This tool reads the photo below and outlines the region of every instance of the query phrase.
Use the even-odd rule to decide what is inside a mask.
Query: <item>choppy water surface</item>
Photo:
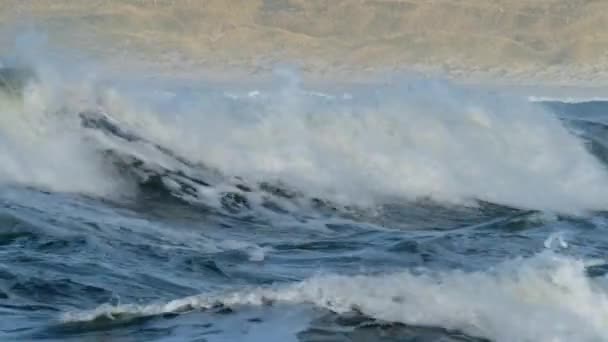
[[[18,94],[8,94],[1,100],[0,137],[0,340],[105,341],[607,341],[608,306],[605,253],[608,248],[608,183],[606,139],[608,104],[600,101],[575,103],[540,102],[428,80],[406,80],[389,85],[308,89],[286,72],[274,83],[255,89],[226,86],[178,85],[66,80],[45,68]]]

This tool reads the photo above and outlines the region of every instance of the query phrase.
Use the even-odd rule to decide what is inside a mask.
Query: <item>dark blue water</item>
[[[206,89],[202,99],[184,90],[170,100],[154,104],[154,111],[171,114],[153,122],[151,110],[118,114],[116,104],[89,104],[76,110],[44,103],[42,110],[31,97],[9,96],[3,114],[21,119],[2,121],[3,183],[0,192],[0,339],[6,341],[607,341],[608,305],[604,258],[608,247],[608,205],[605,137],[608,103],[521,103],[511,99],[492,100],[431,84],[419,92],[407,87],[321,95],[317,93],[250,92],[239,95]],[[217,115],[187,116],[194,103],[211,103]],[[49,130],[49,113],[61,112],[61,131]],[[59,137],[70,136],[70,129],[88,134],[77,136],[85,151],[68,138],[65,145]],[[152,134],[172,125],[180,128],[176,136]],[[467,108],[477,103],[483,110],[462,115],[453,108]],[[509,113],[524,108],[532,113]],[[321,116],[310,115],[324,108]]]

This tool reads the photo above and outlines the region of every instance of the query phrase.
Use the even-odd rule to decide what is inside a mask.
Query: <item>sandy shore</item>
[[[408,71],[440,74],[466,81],[492,80],[509,84],[608,86],[608,1],[592,0],[251,0],[54,0],[5,0],[0,3],[0,42],[7,48],[23,32],[33,28],[48,35],[49,44],[100,58],[112,65],[134,69],[152,68],[174,74],[193,75],[191,70],[202,70],[221,78],[245,74],[255,77],[266,74],[278,64],[286,63],[298,66],[306,77],[361,80]]]

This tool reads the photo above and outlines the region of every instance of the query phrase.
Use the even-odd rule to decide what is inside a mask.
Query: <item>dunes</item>
[[[47,31],[54,43],[124,61],[125,53],[139,61],[137,65],[169,66],[186,63],[212,70],[240,70],[252,73],[266,71],[278,62],[296,63],[307,73],[321,75],[329,73],[348,74],[400,70],[442,71],[454,76],[489,75],[494,77],[583,80],[602,83],[608,71],[608,2],[600,0],[293,0],[152,0],[29,1],[5,0],[0,3],[0,25],[6,33],[27,23]],[[5,44],[13,37],[5,33],[3,39]]]

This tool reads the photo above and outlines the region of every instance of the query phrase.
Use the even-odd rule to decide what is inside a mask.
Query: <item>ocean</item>
[[[537,100],[481,86],[463,86],[447,80],[405,76],[384,84],[305,85],[293,69],[281,69],[265,84],[157,81],[126,75],[120,80],[105,80],[31,64],[32,73],[5,73],[0,112],[0,341],[445,341],[608,341],[608,264],[605,258],[608,247],[608,102],[601,100]]]

